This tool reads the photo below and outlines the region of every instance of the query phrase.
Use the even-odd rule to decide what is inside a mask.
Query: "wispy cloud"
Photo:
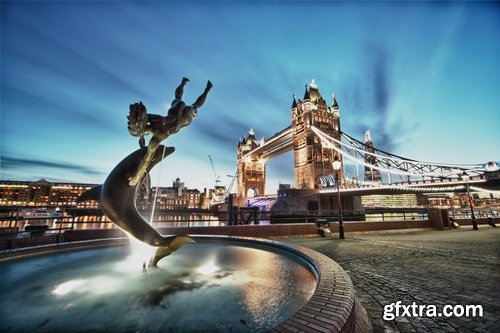
[[[23,157],[19,157],[8,155],[2,154],[0,162],[3,170],[10,171],[8,170],[23,168],[21,169],[38,168],[46,168],[62,170],[68,171],[66,170],[74,171],[89,175],[95,176],[99,176],[104,174],[104,173],[95,169],[86,166],[73,164],[65,162],[59,161],[53,161],[38,159]]]
[[[14,103],[21,102],[33,109],[44,110],[38,114],[31,117],[32,118],[37,116],[43,120],[50,119],[58,120],[64,123],[73,124],[77,123],[80,126],[85,126],[91,129],[108,129],[110,128],[115,129],[116,125],[104,117],[98,115],[103,110],[89,110],[85,111],[80,107],[72,105],[68,105],[53,99],[49,96],[41,96],[37,93],[32,92],[19,88],[12,87],[8,83],[2,86],[4,95],[9,97],[10,101]],[[24,112],[33,112],[30,110],[21,110]],[[17,115],[22,117],[22,114]],[[26,118],[24,121],[28,121]]]
[[[344,122],[342,129],[363,142],[365,130],[370,130],[373,138],[375,147],[390,152],[398,152],[406,140],[405,133],[410,133],[420,125],[416,118],[408,119],[405,114],[394,112],[397,76],[402,74],[396,72],[394,66],[396,55],[386,46],[380,44],[370,43],[365,45],[366,52],[371,57],[363,62],[363,75],[354,76],[347,82],[347,92],[344,96],[340,96],[341,110],[342,111],[342,97],[350,108],[347,113],[342,113]],[[352,117],[354,112],[363,116],[361,117]]]

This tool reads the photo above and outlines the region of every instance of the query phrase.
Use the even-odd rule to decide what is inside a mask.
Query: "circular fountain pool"
[[[186,245],[172,255],[161,260],[156,268],[143,269],[140,262],[134,259],[130,246],[120,246],[54,253],[47,255],[7,261],[0,264],[0,314],[1,318],[0,331],[11,332],[70,332],[110,331],[131,332],[201,332],[214,331],[221,332],[266,331],[278,325],[291,316],[307,302],[317,287],[316,271],[303,257],[284,250],[256,243],[246,242],[200,240],[196,243]]]

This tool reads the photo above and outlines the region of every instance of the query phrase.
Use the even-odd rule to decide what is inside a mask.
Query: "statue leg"
[[[175,93],[175,98],[171,105],[173,106],[176,102],[182,100],[183,93],[184,89],[184,87],[189,81],[189,79],[184,77],[181,82],[179,86],[176,88]]]
[[[129,186],[133,186],[137,185],[143,176],[147,173],[147,169],[154,156],[156,151],[158,147],[161,142],[161,140],[153,136],[149,142],[146,153],[144,157],[141,161],[135,175],[129,179]]]
[[[208,94],[208,93],[213,86],[210,80],[209,80],[203,93],[197,99],[193,104],[193,105],[196,109],[201,107],[204,103]]]
[[[180,101],[173,101],[175,102],[167,112],[167,116],[177,118],[179,113],[183,111],[186,106],[186,104],[182,101],[178,100]]]

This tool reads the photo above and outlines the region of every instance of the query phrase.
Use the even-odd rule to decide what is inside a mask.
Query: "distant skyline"
[[[211,155],[222,185],[228,185],[235,172],[238,140],[252,128],[258,138],[269,137],[291,124],[290,110],[293,94],[302,99],[305,85],[314,79],[323,97],[330,103],[333,91],[340,106],[341,130],[363,141],[365,130],[370,130],[375,147],[415,160],[446,163],[481,163],[500,160],[500,131],[498,125],[500,109],[500,5],[496,2],[340,2],[274,1],[243,2],[208,1],[69,1],[1,1],[1,116],[0,179],[5,180],[38,180],[101,183],[120,160],[138,147],[138,140],[127,132],[128,105],[142,100],[150,113],[165,115],[181,77],[190,78],[183,99],[192,104],[210,78],[214,86],[194,122],[163,143],[177,150],[152,172],[152,185],[170,186],[177,176],[190,188],[211,188],[216,181],[207,155]],[[293,151],[267,162],[267,193],[275,192],[279,183],[294,184]]]

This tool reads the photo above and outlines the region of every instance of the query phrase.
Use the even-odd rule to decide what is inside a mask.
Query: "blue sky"
[[[500,160],[500,134],[498,122],[500,106],[500,5],[496,2],[350,2],[270,1],[248,2],[216,1],[173,2],[97,1],[1,1],[1,179],[65,181],[101,183],[116,163],[138,147],[137,139],[128,134],[126,117],[129,105],[142,100],[150,113],[165,114],[173,97],[173,91],[184,75],[191,79],[185,90],[184,100],[191,104],[203,90],[208,78],[215,85],[193,123],[165,142],[177,149],[153,174],[153,182],[168,186],[178,176],[189,188],[213,187],[214,179],[208,155],[212,156],[217,173],[227,185],[236,167],[237,140],[253,128],[258,138],[270,136],[290,125],[290,110],[293,93],[302,98],[305,84],[314,78],[325,100],[335,91],[341,110],[341,127],[347,133],[363,141],[365,130],[370,129],[376,147],[416,160],[449,163],[480,163]],[[267,192],[275,192],[278,183],[293,183],[293,158],[290,152],[268,162]]]

